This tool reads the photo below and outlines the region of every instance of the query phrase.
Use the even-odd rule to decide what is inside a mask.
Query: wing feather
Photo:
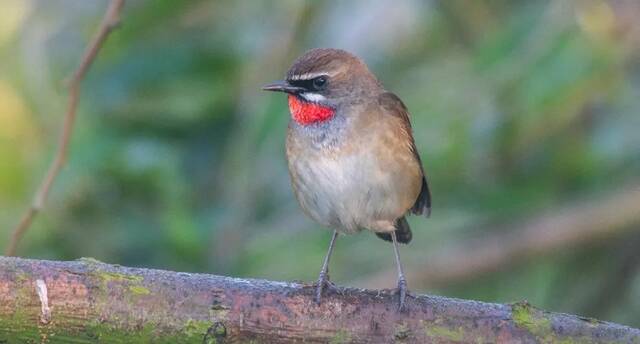
[[[420,193],[411,209],[411,213],[418,215],[424,215],[429,218],[431,211],[431,195],[430,191],[419,154],[416,148],[409,117],[409,113],[406,107],[398,96],[390,92],[384,92],[379,96],[378,101],[382,108],[386,110],[385,113],[390,115],[399,117],[403,125],[403,129],[409,138],[410,149],[418,163],[422,174],[422,181]]]

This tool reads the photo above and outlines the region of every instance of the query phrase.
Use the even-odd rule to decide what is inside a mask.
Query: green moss
[[[529,332],[541,338],[545,338],[547,336],[552,334],[551,320],[545,316],[544,312],[541,311],[532,306],[526,301],[511,304],[512,312],[512,318],[516,326],[526,329]]]
[[[33,275],[16,272],[16,306],[11,314],[0,314],[0,343],[30,343],[51,342],[64,343],[68,342],[153,343],[214,343],[225,337],[224,326],[213,327],[212,336],[205,337],[212,325],[224,320],[229,310],[225,307],[210,311],[210,318],[201,320],[188,320],[180,324],[170,323],[162,316],[149,315],[143,326],[130,319],[121,319],[117,314],[103,313],[102,308],[109,304],[110,294],[114,287],[124,292],[125,302],[121,303],[135,309],[142,299],[138,299],[154,292],[142,283],[145,277],[102,270],[108,265],[98,265],[89,259],[88,263],[92,265],[87,272],[96,288],[91,288],[95,301],[95,313],[100,314],[111,314],[106,319],[89,321],[73,317],[57,317],[55,321],[46,326],[39,323],[39,313],[34,311],[34,307],[28,307],[33,299]]]
[[[410,334],[410,330],[406,324],[403,323],[401,324],[396,325],[394,332],[394,338],[397,340],[403,340],[408,338]]]
[[[133,286],[129,286],[129,291],[136,295],[146,295],[151,293],[149,289],[143,286],[139,285],[131,285]]]
[[[99,342],[132,343],[202,343],[206,335],[211,323],[206,321],[200,321],[189,319],[181,330],[172,334],[163,333],[163,330],[159,329],[158,324],[146,323],[144,327],[130,330],[122,330],[106,324],[95,322],[86,327],[86,336]],[[216,339],[213,336],[213,341],[209,341],[207,336],[205,343],[215,343]]]
[[[219,338],[222,343],[227,335],[227,330],[223,322],[218,321],[209,327],[203,341],[204,343],[209,344],[217,343]]]
[[[20,283],[29,281],[31,280],[31,276],[24,272],[20,271],[15,273],[15,278],[16,282]]]
[[[76,260],[77,261],[89,265],[106,264],[94,258],[90,257],[82,257]]]
[[[85,327],[85,335],[89,338],[93,339],[99,342],[156,342],[158,336],[155,332],[155,327],[148,323],[141,328],[128,331],[116,328],[115,326],[97,321],[94,321]]]
[[[188,338],[195,337],[203,338],[207,334],[208,330],[211,325],[211,323],[207,321],[198,321],[190,319],[187,322],[184,328],[183,332]]]
[[[134,297],[151,294],[151,290],[141,284],[145,279],[141,276],[123,274],[119,273],[102,271],[97,270],[89,273],[100,282],[103,296],[107,296],[107,290],[109,290],[111,281],[112,282],[120,284],[130,292],[130,297]]]
[[[222,320],[226,319],[229,313],[229,308],[225,307],[217,307],[213,308],[213,306],[209,311],[209,315],[210,319],[220,319]]]
[[[425,333],[429,338],[434,339],[444,340],[456,342],[462,342],[464,338],[464,331],[462,327],[456,329],[452,329],[447,327],[436,325],[429,324],[425,326]]]
[[[342,344],[351,342],[351,337],[350,333],[343,329],[340,329],[331,340],[330,343],[333,344]]]
[[[30,325],[33,323],[23,312],[16,311],[13,317],[4,319],[0,318],[0,343],[13,343],[21,341],[27,342],[29,340],[33,341],[39,337],[38,328],[34,325]]]
[[[532,334],[542,343],[555,343],[562,344],[585,343],[594,343],[595,339],[587,336],[575,336],[568,338],[560,336],[553,331],[551,319],[547,313],[534,307],[525,301],[511,304],[512,314],[512,318],[516,326],[525,329]],[[601,323],[599,320],[583,319],[591,326],[595,326]],[[624,340],[617,341],[615,340],[601,340],[597,342],[615,343],[620,342],[627,342]]]
[[[137,283],[141,283],[144,279],[142,276],[130,275],[111,272],[97,271],[93,274],[105,282],[116,281],[125,281]]]

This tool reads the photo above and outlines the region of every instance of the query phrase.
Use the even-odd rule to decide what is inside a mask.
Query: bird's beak
[[[283,80],[281,81],[277,81],[266,85],[262,87],[262,90],[269,91],[285,92],[287,93],[296,94],[301,92],[304,91],[304,88],[294,86],[290,85],[287,81]]]

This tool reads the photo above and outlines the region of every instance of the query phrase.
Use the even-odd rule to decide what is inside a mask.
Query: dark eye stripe
[[[323,90],[328,78],[326,75],[320,75],[316,77],[311,79],[289,79],[288,82],[293,86],[299,87],[303,88],[308,91],[319,91]],[[321,80],[322,79],[321,83],[316,82]]]
[[[301,87],[311,91],[314,90],[313,83],[313,79],[310,79],[306,80],[289,80],[288,82],[292,85],[297,87]]]

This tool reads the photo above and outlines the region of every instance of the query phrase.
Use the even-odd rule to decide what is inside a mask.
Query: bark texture
[[[496,304],[420,295],[408,296],[406,312],[396,312],[397,298],[391,292],[339,288],[329,292],[319,307],[313,301],[314,288],[310,285],[231,278],[218,276],[124,267],[106,264],[91,259],[63,262],[0,257],[0,343],[97,343],[143,342],[148,343],[276,343],[307,342],[356,343],[571,343],[640,343],[640,330],[601,321],[539,310],[525,302],[510,304]]]

